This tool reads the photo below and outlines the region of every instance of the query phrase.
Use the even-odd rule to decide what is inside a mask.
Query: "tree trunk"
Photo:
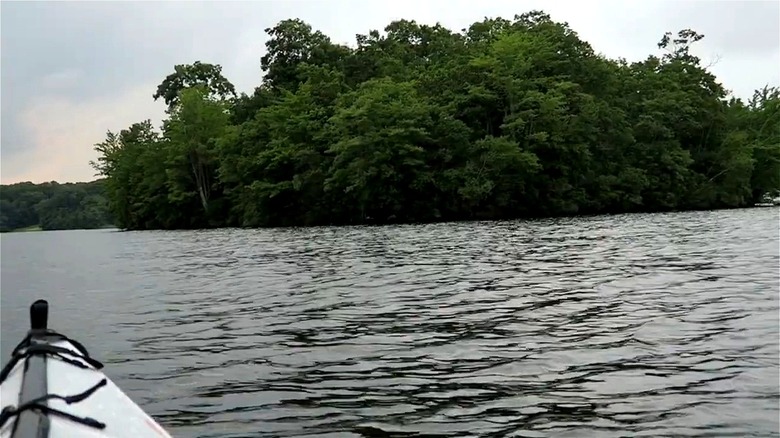
[[[191,164],[200,199],[205,212],[208,212],[208,205],[209,193],[207,185],[208,182],[205,173],[203,164],[194,153],[191,157]]]

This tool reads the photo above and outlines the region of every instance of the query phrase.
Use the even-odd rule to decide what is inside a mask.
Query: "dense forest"
[[[151,96],[167,104],[167,117],[158,131],[148,119],[113,133],[95,147],[100,157],[92,164],[104,178],[107,197],[118,226],[130,229],[378,223],[476,219],[738,207],[751,205],[764,195],[780,189],[780,90],[766,86],[746,101],[732,97],[690,48],[704,37],[691,29],[662,35],[645,60],[634,62],[600,56],[565,23],[555,22],[544,12],[534,11],[511,19],[486,19],[458,32],[405,20],[391,22],[385,29],[358,36],[355,46],[339,45],[298,19],[283,20],[270,30],[254,93],[238,95],[218,65],[201,62],[176,66]]]
[[[100,228],[112,224],[113,218],[108,206],[108,201],[104,195],[104,180],[99,180],[87,183],[75,183],[59,184],[55,182],[39,184],[27,182],[0,186],[0,231],[3,232],[32,227],[39,227],[44,230]]]

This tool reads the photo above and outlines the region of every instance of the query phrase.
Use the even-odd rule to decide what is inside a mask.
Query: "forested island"
[[[109,226],[113,223],[113,216],[108,207],[108,202],[104,194],[103,179],[87,183],[73,183],[59,184],[55,182],[36,184],[29,182],[5,185],[0,188],[0,232],[23,230],[91,229]]]
[[[100,157],[92,164],[105,179],[106,196],[117,226],[127,229],[279,226],[410,222],[742,207],[780,189],[780,90],[766,86],[746,101],[732,97],[690,48],[704,36],[690,29],[664,34],[646,59],[637,63],[600,56],[565,23],[555,22],[544,12],[534,11],[510,19],[485,19],[460,32],[405,20],[391,22],[385,29],[358,36],[354,46],[340,45],[298,19],[285,20],[270,28],[266,54],[261,58],[262,80],[252,95],[238,94],[218,65],[201,62],[176,66],[151,96],[168,104],[167,117],[158,131],[148,119],[113,133],[95,147]]]

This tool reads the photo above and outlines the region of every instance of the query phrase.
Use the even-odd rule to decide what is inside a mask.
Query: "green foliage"
[[[77,183],[59,184],[55,182],[39,184],[27,182],[0,186],[0,231],[4,232],[39,226],[43,230],[100,228],[112,224],[112,218],[109,211],[107,199],[104,195],[104,179],[88,183]]]
[[[284,20],[266,31],[271,35],[260,63],[266,76],[252,94],[237,96],[217,64],[177,65],[153,95],[166,101],[169,116],[158,133],[148,121],[137,123],[95,146],[101,157],[92,165],[104,176],[108,205],[119,227],[131,229],[377,223],[733,207],[747,206],[780,189],[780,90],[765,86],[748,103],[732,98],[690,50],[704,36],[689,29],[664,34],[657,47],[661,52],[635,64],[601,57],[566,24],[556,22],[543,12],[533,11],[511,19],[487,18],[460,33],[403,19],[356,37],[356,47],[341,46],[299,19]],[[46,203],[50,211],[73,200]],[[3,202],[3,211],[16,208]]]
[[[171,117],[165,122],[163,130],[167,141],[166,146],[167,158],[165,162],[168,176],[168,200],[175,205],[185,208],[193,203],[192,198],[197,196],[203,209],[202,214],[209,216],[209,201],[214,191],[220,189],[214,176],[216,165],[215,161],[217,140],[225,134],[228,125],[229,113],[222,102],[209,98],[207,88],[200,86],[181,90],[179,95],[180,103],[170,111]]]
[[[154,100],[161,98],[170,109],[178,104],[180,92],[185,89],[192,87],[203,87],[210,93],[223,99],[229,96],[235,97],[235,87],[221,74],[222,66],[210,64],[197,61],[189,65],[176,65],[174,68],[174,73],[169,74],[158,86],[157,90],[153,96]]]

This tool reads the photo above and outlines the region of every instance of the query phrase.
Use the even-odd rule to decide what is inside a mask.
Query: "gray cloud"
[[[392,2],[368,1],[277,1],[229,2],[1,2],[0,16],[2,85],[2,182],[60,180],[90,180],[93,174],[87,163],[93,157],[92,145],[102,140],[107,129],[116,130],[147,117],[157,121],[163,116],[162,104],[151,99],[156,85],[177,64],[200,60],[221,64],[227,77],[242,91],[250,92],[261,80],[260,60],[266,38],[264,30],[285,18],[300,17],[340,43],[354,43],[355,34],[382,28],[393,20],[403,18],[460,29],[487,16],[507,17],[533,9],[544,9],[557,20],[566,21],[597,50],[609,56],[638,60],[657,52],[655,45],[664,32],[690,27],[706,35],[696,52],[706,62],[719,61],[711,68],[728,89],[745,98],[764,84],[780,84],[780,3],[773,1],[588,1],[544,1],[400,0]]]

